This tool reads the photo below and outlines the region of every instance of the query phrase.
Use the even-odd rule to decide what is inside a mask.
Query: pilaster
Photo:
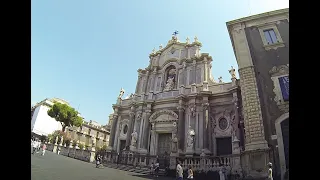
[[[128,149],[130,145],[131,141],[131,134],[133,133],[135,117],[135,112],[133,112],[134,110],[132,107],[131,111],[132,109],[133,111],[130,112],[129,115],[130,119],[129,117],[129,126],[126,138],[126,148]]]
[[[180,99],[179,102],[179,106],[177,108],[179,112],[178,129],[178,142],[179,152],[183,152],[184,148],[185,134],[185,116],[184,118],[185,112],[185,108],[184,103],[182,99]]]

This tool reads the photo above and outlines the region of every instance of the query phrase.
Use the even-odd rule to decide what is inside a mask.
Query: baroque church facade
[[[166,46],[153,51],[149,56],[149,66],[138,70],[138,78],[135,93],[126,98],[122,98],[125,90],[120,91],[117,101],[113,106],[114,113],[108,118],[112,125],[109,143],[109,149],[119,153],[123,151],[143,155],[155,156],[170,155],[170,169],[174,169],[177,157],[183,159],[182,167],[186,169],[191,164],[195,170],[206,171],[218,171],[221,166],[226,166],[228,172],[254,178],[266,177],[268,171],[267,164],[273,163],[274,175],[282,180],[286,178],[289,170],[289,48],[289,8],[254,15],[234,20],[226,23],[239,69],[240,79],[237,79],[234,68],[229,69],[230,77],[230,82],[222,82],[221,77],[216,82],[211,75],[212,57],[207,53],[200,53],[201,44],[195,36],[192,43],[187,37],[186,42],[180,42],[175,34]]]
[[[175,34],[165,47],[160,46],[158,51],[154,50],[149,56],[150,60],[149,66],[144,69],[138,69],[138,80],[135,93],[126,98],[122,98],[124,91],[122,88],[116,103],[113,106],[114,112],[111,118],[112,124],[111,134],[109,142],[110,149],[120,153],[123,149],[142,154],[156,155],[160,156],[166,154],[173,156],[198,156],[203,153],[207,155],[217,156],[230,155],[234,153],[239,153],[243,139],[243,129],[241,118],[239,115],[241,110],[241,97],[239,89],[239,81],[236,77],[234,68],[229,69],[230,77],[230,82],[223,82],[221,77],[217,83],[213,78],[211,74],[212,58],[208,53],[201,53],[200,49],[202,45],[195,36],[193,43],[187,38],[186,42],[180,42]]]

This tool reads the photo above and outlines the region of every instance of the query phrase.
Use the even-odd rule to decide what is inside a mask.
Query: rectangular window
[[[283,77],[279,77],[279,81],[280,87],[282,94],[284,102],[285,101],[289,101],[289,76],[285,76]]]
[[[267,42],[269,44],[274,44],[278,42],[276,34],[274,30],[275,29],[268,29],[263,31]]]

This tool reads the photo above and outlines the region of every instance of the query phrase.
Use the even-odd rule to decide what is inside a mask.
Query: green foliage
[[[77,143],[76,141],[73,141],[72,146],[75,147]]]
[[[59,130],[57,130],[52,133],[54,134],[50,134],[49,133],[48,138],[52,139],[49,141],[52,143],[54,143],[57,136],[58,136],[58,141],[57,143],[59,144],[61,140],[61,135],[63,138],[63,144],[67,144],[65,145],[69,146],[71,139],[68,135],[68,134]]]
[[[75,109],[71,107],[66,104],[58,103],[60,102],[55,102],[53,106],[48,110],[47,114],[51,117],[55,119],[56,121],[60,122],[63,128],[62,129],[63,132],[65,132],[65,128],[68,127],[76,126],[77,127],[81,126],[83,122],[83,118],[79,116],[79,113]]]

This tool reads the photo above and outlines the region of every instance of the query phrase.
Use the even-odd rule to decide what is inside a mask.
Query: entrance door
[[[282,139],[283,139],[284,152],[286,165],[286,169],[289,169],[289,120],[287,119],[281,122]]]
[[[126,141],[124,140],[120,140],[120,151],[121,151],[125,149]]]
[[[172,136],[171,133],[163,133],[158,135],[158,153],[156,153],[160,156],[162,156],[166,154],[170,154],[171,150],[171,140]]]
[[[232,142],[231,137],[226,137],[222,138],[216,138],[217,152],[217,156],[229,155],[232,154]]]

